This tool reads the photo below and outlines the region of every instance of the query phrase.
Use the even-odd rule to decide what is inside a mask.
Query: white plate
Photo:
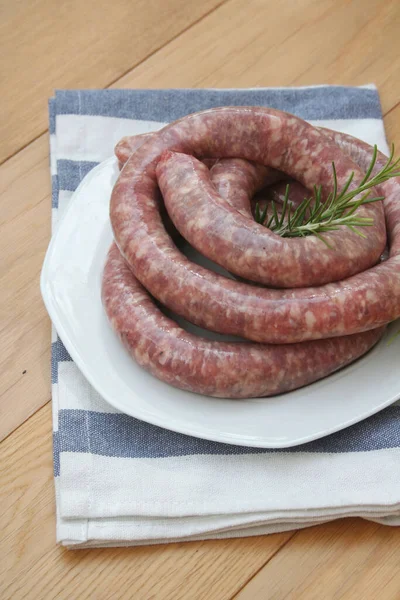
[[[103,265],[112,237],[108,214],[110,193],[118,174],[117,161],[113,158],[99,165],[88,174],[74,194],[51,242],[45,260],[41,277],[41,288],[44,301],[51,318],[70,355],[95,389],[112,405],[125,413],[165,428],[202,438],[240,445],[268,448],[290,447],[325,436],[357,422],[383,409],[400,397],[400,380],[398,366],[400,350],[400,335],[388,346],[388,338],[395,330],[396,324],[392,325],[382,341],[365,357],[339,372],[321,381],[296,391],[277,397],[265,399],[225,400],[210,398],[176,389],[158,380],[143,370],[131,359],[110,328],[101,304],[100,291]]]

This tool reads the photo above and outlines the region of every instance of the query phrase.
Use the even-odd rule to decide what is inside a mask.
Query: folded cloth
[[[57,334],[53,332],[52,357],[52,382],[54,429],[54,462],[57,504],[57,541],[71,547],[134,545],[197,539],[247,536],[296,529],[346,516],[358,516],[390,525],[400,525],[400,404],[395,405],[352,427],[323,439],[290,449],[275,451],[234,446],[194,438],[162,429],[119,413],[105,402],[88,383],[72,361]],[[324,86],[293,88],[234,90],[135,90],[59,91],[50,101],[50,123],[53,223],[54,227],[83,177],[96,165],[113,154],[114,145],[122,136],[156,130],[166,123],[198,110],[225,105],[262,105],[289,111],[313,123],[355,135],[387,153],[379,96],[373,85],[360,87]]]

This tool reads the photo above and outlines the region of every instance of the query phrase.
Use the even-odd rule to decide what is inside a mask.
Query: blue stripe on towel
[[[139,89],[133,90],[107,90],[103,91],[89,90],[76,91],[72,90],[56,91],[56,114],[71,114],[105,116],[154,121],[169,122],[188,114],[207,108],[230,105],[251,105],[268,106],[295,113],[302,118],[310,120],[325,119],[333,119],[382,118],[379,97],[376,90],[341,86],[322,86],[308,89],[249,89],[238,90],[176,89],[154,90]]]
[[[106,456],[129,458],[152,458],[206,454],[215,455],[233,454],[237,455],[254,453],[279,452],[341,453],[348,452],[361,452],[400,447],[400,406],[393,406],[380,413],[347,429],[318,440],[289,449],[270,450],[230,445],[196,438],[163,429],[123,414],[113,414],[79,410],[61,410],[59,414],[59,452],[89,452],[88,431],[90,436],[90,453]]]
[[[59,200],[59,195],[58,176],[53,174],[52,179],[52,208],[58,208]]]
[[[51,380],[52,384],[58,383],[58,363],[62,361],[72,361],[71,357],[60,339],[58,336],[56,342],[52,343],[51,362]]]
[[[60,437],[58,432],[53,432],[53,473],[55,477],[59,476],[60,472]]]
[[[50,135],[55,134],[56,130],[56,109],[55,105],[56,103],[56,99],[54,98],[50,98],[48,103],[49,115],[49,131]]]
[[[93,168],[99,164],[98,162],[82,161],[63,160],[57,160],[57,171],[59,188],[60,190],[75,191],[82,180]]]

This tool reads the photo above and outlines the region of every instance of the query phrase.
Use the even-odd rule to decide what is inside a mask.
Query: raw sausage
[[[158,213],[156,167],[163,152],[170,150],[203,156],[234,155],[267,163],[297,178],[305,185],[320,184],[328,191],[327,181],[330,177],[330,161],[335,160],[340,186],[352,170],[357,183],[363,174],[346,154],[322,132],[287,114],[267,109],[228,108],[211,110],[185,118],[167,127],[144,143],[129,159],[113,191],[111,202],[111,219],[117,243],[133,272],[151,294],[171,309],[194,323],[217,332],[235,334],[256,341],[274,343],[294,342],[355,333],[383,325],[400,315],[400,288],[399,259],[394,256],[386,262],[343,281],[312,288],[281,290],[265,289],[230,280],[193,264],[179,252],[165,231]],[[351,263],[361,269],[367,264],[376,264],[385,243],[385,229],[382,220],[382,207],[378,204],[364,206],[360,214],[375,216],[376,227],[368,230],[367,243],[347,231],[337,231],[326,235],[339,252],[345,245]],[[308,262],[299,256],[300,269],[284,261],[282,255],[270,252],[271,265],[281,263],[281,269],[274,269],[284,280],[287,276],[296,280],[299,271],[306,272],[310,265],[318,264],[321,273],[329,269],[331,256],[323,242],[311,236],[303,240],[312,251]],[[398,182],[388,181],[382,187],[383,192],[389,191],[384,206],[398,204]],[[290,146],[281,140],[291,140]],[[225,133],[219,138],[216,131]],[[289,247],[294,240],[286,240]]]
[[[278,111],[259,108],[253,109],[221,108],[194,114],[166,127],[146,142],[131,156],[113,193],[112,204],[117,203],[118,191],[126,178],[135,178],[135,173],[146,173],[147,191],[143,180],[132,186],[132,203],[121,202],[118,208],[119,214],[125,206],[127,219],[133,206],[135,197],[147,195],[149,203],[156,185],[155,168],[164,150],[180,151],[185,154],[201,156],[228,156],[233,154],[280,169],[299,180],[306,186],[321,185],[327,194],[332,188],[331,160],[335,161],[340,187],[351,172],[355,172],[354,184],[362,179],[362,172],[335,144],[328,141],[324,135],[303,121]],[[313,237],[286,239],[258,226],[262,230],[264,254],[257,253],[257,261],[261,260],[263,272],[262,283],[277,287],[301,287],[324,283],[328,280],[338,280],[365,269],[378,261],[386,240],[382,207],[379,203],[360,207],[357,213],[374,218],[375,224],[365,239],[359,239],[346,229],[327,233],[325,237],[333,248],[329,249],[319,240]],[[248,231],[242,231],[243,223],[234,221],[230,214],[224,211],[223,220],[227,222],[226,235],[233,237],[239,230],[239,236],[248,242]],[[117,225],[116,232],[117,243],[123,251],[128,238],[132,237],[133,231],[126,236],[126,229],[119,230],[115,217],[112,217],[113,226]],[[218,204],[209,205],[209,215],[204,215],[204,230],[213,220],[213,214],[219,222]],[[205,177],[196,177],[196,185],[207,184]],[[188,156],[189,169],[195,170],[197,164]],[[186,183],[187,192],[191,191],[190,178]],[[248,252],[250,261],[254,247]],[[282,143],[282,138],[287,139],[287,143]],[[222,237],[221,244],[227,243]]]
[[[313,382],[348,364],[369,350],[382,337],[382,328],[351,336],[344,336],[336,339],[312,341],[299,344],[275,346],[258,344],[211,341],[194,336],[181,328],[158,309],[147,292],[134,276],[114,244],[110,250],[104,272],[102,291],[103,302],[112,326],[127,349],[138,364],[163,381],[186,390],[216,397],[243,398],[268,396],[289,391]]]
[[[211,313],[215,332],[228,326],[229,332],[240,333],[258,324],[250,319],[235,324],[232,312],[221,313],[219,324],[215,320],[222,302],[216,293],[221,292],[229,302],[241,297],[247,301],[244,307],[251,317],[252,302],[262,304],[271,312],[267,317],[293,314],[295,323],[301,321],[300,309],[307,308],[303,339],[314,340],[290,344],[278,344],[287,335],[292,342],[298,332],[289,331],[293,321],[284,330],[284,319],[279,320],[280,331],[271,320],[268,334],[276,345],[211,341],[191,335],[162,313],[134,274],[136,268],[140,274],[143,247],[133,245],[133,262],[128,266],[115,244],[110,250],[104,273],[102,291],[103,303],[112,325],[130,353],[140,365],[162,380],[186,390],[218,397],[242,398],[273,395],[295,389],[321,378],[351,362],[369,350],[381,337],[386,322],[399,316],[400,268],[400,230],[400,181],[393,179],[380,186],[379,194],[385,195],[385,213],[388,229],[390,250],[388,261],[338,283],[331,283],[318,288],[290,290],[268,290],[228,280],[186,261],[170,240],[170,245],[165,245],[165,231],[147,218],[135,230],[139,236],[145,228],[145,248],[152,249],[147,236],[158,249],[165,248],[165,259],[170,258],[178,273],[184,267],[189,275],[189,288],[182,280],[180,314],[195,316],[191,320],[199,325]],[[250,222],[252,196],[267,182],[279,179],[281,174],[242,159],[223,159],[211,164],[211,171],[192,157],[184,156],[185,167],[182,171],[185,180],[188,160],[194,171],[204,175],[203,185],[219,196],[218,201],[225,211],[234,211]],[[162,201],[157,195],[157,180],[154,194],[149,196],[150,182],[156,165],[159,183],[173,218],[176,199],[171,197],[173,188],[179,193],[181,181],[174,183],[170,173],[177,173],[175,161],[168,166],[168,160],[181,160],[181,155],[174,149],[158,155],[154,165],[142,174],[142,187],[133,179],[138,207],[151,200],[160,205]],[[365,171],[370,161],[373,149],[353,138],[321,129],[321,134],[332,140]],[[199,318],[193,308],[191,293],[196,291],[196,276],[200,294],[196,298],[211,297],[212,288],[216,295],[209,311],[206,304],[198,304]],[[320,339],[327,332],[317,330],[315,322],[327,324],[327,308],[331,308],[336,338]],[[149,262],[149,279],[167,282],[159,264]],[[364,332],[340,336],[337,324],[345,335],[362,324]],[[379,154],[375,170],[380,169],[387,159]],[[189,203],[195,190],[190,182]],[[183,233],[184,227],[175,216],[175,221]],[[122,187],[120,193],[129,195],[129,190]],[[171,299],[171,287],[167,286],[167,297]],[[177,310],[173,303],[165,302],[168,307]],[[298,186],[299,199],[304,189]]]
[[[202,162],[210,169],[210,178],[218,193],[232,205],[239,209],[245,208],[244,214],[248,215],[249,210],[249,196],[265,187],[285,178],[284,174],[274,169],[253,162],[235,158],[223,159],[203,158]],[[115,153],[119,161],[120,168],[122,168],[129,158],[147,139],[156,134],[149,133],[123,137],[115,147]]]
[[[133,136],[126,136],[122,138],[116,145],[114,149],[115,154],[118,159],[121,166],[123,166],[134,152],[147,140],[152,136],[152,133],[147,133],[145,134],[140,134]]]
[[[156,172],[158,181],[168,213],[180,233],[200,252],[229,271],[241,277],[267,285],[280,285],[285,287],[303,285],[308,285],[316,280],[320,283],[341,279],[347,272],[348,266],[345,261],[349,254],[349,244],[340,246],[332,251],[325,247],[325,255],[336,255],[335,261],[325,263],[315,258],[315,247],[311,242],[306,246],[303,242],[311,238],[284,239],[254,221],[251,217],[250,196],[240,209],[227,203],[223,197],[217,193],[207,168],[194,157],[174,152],[164,152],[157,166]],[[285,264],[285,259],[288,264],[298,265],[302,259],[304,266],[303,270],[297,269],[298,280],[294,281],[294,275]],[[282,252],[282,263],[279,267],[278,257]],[[249,185],[252,196],[255,189]],[[351,258],[355,262],[359,259],[355,256]]]

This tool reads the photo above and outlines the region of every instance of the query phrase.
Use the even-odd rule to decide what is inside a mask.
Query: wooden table
[[[47,121],[47,100],[55,88],[148,87],[232,87],[302,85],[321,83],[361,84],[374,81],[379,87],[388,139],[400,146],[400,2],[394,0],[204,0],[59,0],[0,0],[0,70],[1,94],[0,145],[1,367],[0,374],[1,492],[0,596],[3,600],[68,598],[73,600],[118,598],[189,600],[352,599],[400,599],[400,530],[351,518],[297,532],[247,539],[185,543],[139,548],[69,551],[56,546],[51,447],[50,374],[50,324],[39,294],[39,274],[50,233],[50,190]]]

